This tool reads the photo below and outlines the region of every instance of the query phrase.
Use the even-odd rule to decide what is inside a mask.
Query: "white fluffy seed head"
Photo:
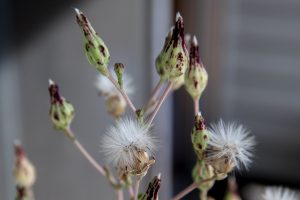
[[[266,200],[296,200],[300,198],[297,198],[295,192],[287,188],[279,187],[267,187],[263,195],[263,199]]]
[[[96,88],[98,89],[100,93],[106,96],[117,96],[115,95],[121,96],[121,95],[114,85],[111,82],[108,78],[100,74],[99,74],[95,83]],[[124,74],[123,77],[123,88],[125,91],[129,96],[134,93],[134,88],[132,84],[132,80],[131,77]],[[116,75],[113,73],[112,73],[114,78],[116,79]]]
[[[235,122],[225,123],[221,120],[217,123],[212,125],[209,129],[210,137],[209,135],[208,147],[206,151],[206,157],[209,162],[213,162],[217,161],[218,165],[219,164],[224,161],[226,163],[227,162],[231,169],[236,166],[238,169],[243,166],[247,169],[250,163],[251,163],[252,153],[255,143],[254,136],[250,136],[250,133],[244,126],[236,124]]]
[[[139,152],[143,152],[147,153],[147,156],[151,157],[155,149],[155,139],[150,133],[149,129],[149,125],[140,124],[136,119],[128,118],[119,119],[114,126],[111,126],[103,137],[101,141],[101,149],[108,161],[119,168],[134,168]]]

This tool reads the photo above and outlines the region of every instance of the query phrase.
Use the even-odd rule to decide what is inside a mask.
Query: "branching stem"
[[[172,89],[173,85],[172,82],[169,82],[165,90],[162,95],[158,101],[158,102],[153,112],[150,117],[149,121],[148,122],[149,124],[153,124],[152,123],[160,108],[162,104]]]
[[[192,184],[183,190],[174,197],[173,198],[172,200],[178,200],[182,198],[191,192],[195,189],[200,185],[214,180],[217,178],[214,176],[211,178],[210,178],[197,182],[192,183]]]

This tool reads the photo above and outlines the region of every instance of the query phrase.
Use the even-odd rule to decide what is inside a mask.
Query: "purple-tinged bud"
[[[188,66],[188,59],[189,61],[188,53],[185,42],[184,37],[184,26],[183,19],[179,13],[177,13],[176,18],[176,22],[174,27],[172,30],[172,34],[169,33],[169,34],[165,42],[164,48],[158,57],[156,61],[156,65],[158,69],[158,72],[162,77],[161,72],[163,72],[163,80],[168,80],[172,81],[180,76],[184,74]]]
[[[91,25],[91,24],[85,15],[79,10],[75,8],[76,16],[76,20],[78,24],[82,30],[84,37],[84,50],[88,60],[90,63],[92,65],[102,74],[106,76],[108,75],[108,69],[107,69],[110,59],[110,55],[107,47],[103,41],[97,34]]]
[[[198,42],[197,41],[196,37],[194,36],[190,46],[190,53],[189,66],[185,73],[185,83],[186,89],[193,99],[199,99],[201,96],[207,85],[208,77],[208,75],[200,59]]]
[[[14,172],[14,178],[16,183],[18,187],[25,188],[31,188],[35,182],[36,180],[36,173],[35,168],[31,162],[30,162],[26,156],[24,151],[23,148],[20,143],[16,142],[14,146],[15,152],[15,159],[16,157]]]
[[[74,110],[73,106],[62,97],[59,92],[59,88],[57,84],[56,84],[51,80],[49,80],[49,88],[48,88],[50,96],[50,105],[49,114],[52,121],[55,127],[56,128],[60,130],[67,130],[69,127],[74,117]],[[75,136],[67,135],[71,138]]]

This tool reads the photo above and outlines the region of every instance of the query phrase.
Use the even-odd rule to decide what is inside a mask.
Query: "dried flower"
[[[150,134],[149,129],[149,125],[140,124],[136,119],[126,118],[125,119],[121,119],[116,122],[115,126],[110,127],[102,139],[101,144],[102,150],[107,158],[109,162],[111,162],[118,168],[119,172],[121,178],[128,175],[135,175],[142,176],[146,174],[149,168],[155,161],[151,157],[155,148],[155,141],[154,137]]]
[[[88,60],[89,61],[91,65],[95,66],[98,71],[102,74],[106,76],[108,75],[108,69],[107,69],[110,59],[110,55],[107,47],[103,41],[97,34],[91,25],[89,21],[85,15],[79,10],[75,8],[77,22],[80,27],[81,28],[84,35],[84,50]]]
[[[60,95],[58,85],[56,84],[51,80],[49,80],[49,88],[48,88],[50,96],[50,107],[49,114],[52,121],[56,129],[64,130],[68,129],[74,117],[74,107],[68,102],[67,102],[65,98]],[[68,137],[72,138],[74,137],[66,133]]]
[[[194,35],[192,42],[191,41],[190,53],[189,66],[185,73],[185,83],[186,89],[193,99],[199,99],[201,95],[205,89],[207,85],[208,77],[208,75],[201,61],[200,60],[198,43],[196,38]]]
[[[167,37],[163,48],[162,51],[156,60],[156,67],[158,72],[161,77],[162,80],[168,79],[168,80],[172,81],[176,78],[184,74],[187,68],[188,62],[188,53],[185,42],[184,37],[184,28],[183,19],[179,12],[176,15],[176,22],[174,27],[171,33],[173,34],[169,34]]]
[[[279,187],[267,187],[263,196],[264,200],[296,200],[300,198],[297,198],[295,192],[287,188]]]
[[[218,124],[213,124],[209,130],[209,139],[207,148],[205,154],[205,158],[207,162],[213,166],[216,173],[225,174],[233,170],[234,167],[241,168],[239,167],[243,166],[247,168],[251,161],[252,153],[253,148],[255,144],[254,137],[250,135],[248,130],[246,130],[244,126],[233,123],[229,123],[225,124],[221,119]]]
[[[108,113],[117,118],[118,118],[124,114],[126,109],[127,104],[124,98],[117,89],[106,76],[98,75],[97,80],[95,85],[99,91],[99,93],[105,97],[106,106]],[[123,82],[122,85],[124,90],[128,95],[133,94],[134,90],[131,77],[124,74],[123,79],[122,77]]]
[[[36,171],[34,165],[30,162],[26,156],[24,151],[22,147],[19,143],[15,143],[14,149],[15,147],[15,155],[16,159],[14,173],[14,178],[16,183],[19,188],[31,188],[35,182],[36,180]]]

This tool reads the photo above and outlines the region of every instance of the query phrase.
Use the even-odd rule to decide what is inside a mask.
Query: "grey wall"
[[[82,50],[81,33],[75,21],[74,11],[70,8],[59,19],[52,23],[36,37],[28,42],[22,49],[18,50],[14,59],[16,72],[11,75],[19,81],[18,87],[14,92],[17,97],[16,101],[20,108],[13,113],[20,117],[21,122],[17,121],[7,130],[2,129],[2,141],[6,144],[4,153],[6,158],[4,162],[12,163],[11,153],[5,153],[12,150],[10,146],[14,137],[10,135],[10,131],[18,132],[13,135],[20,135],[29,156],[37,168],[38,176],[37,183],[35,187],[36,199],[50,200],[55,199],[70,199],[74,200],[91,199],[115,199],[113,191],[108,185],[103,177],[98,174],[84,159],[64,136],[53,129],[48,117],[49,101],[47,88],[49,77],[59,84],[63,95],[73,104],[76,110],[76,116],[72,126],[78,138],[87,149],[99,162],[105,163],[99,151],[99,142],[101,135],[113,120],[106,114],[103,99],[98,97],[94,84],[97,73],[88,63]],[[126,71],[134,78],[136,91],[133,102],[139,107],[145,102],[150,91],[153,77],[152,72],[153,62],[149,61],[158,53],[157,46],[163,41],[165,34],[169,28],[169,17],[170,11],[168,0],[159,10],[162,21],[157,23],[166,25],[162,31],[157,33],[149,32],[150,28],[155,28],[156,24],[148,24],[152,21],[151,17],[155,11],[149,8],[154,5],[146,1],[133,0],[119,1],[101,0],[79,5],[80,9],[87,14],[98,33],[103,38],[110,50],[111,56],[111,63],[122,62],[126,65]],[[11,188],[0,195],[0,199],[10,199],[14,196]],[[164,129],[156,128],[157,132],[163,132],[167,135],[170,130],[169,125],[163,125]],[[2,170],[0,175],[5,174],[9,179],[11,165]],[[152,39],[162,38],[154,43],[156,47],[154,51],[150,50]],[[165,177],[170,178],[170,163],[164,171],[169,172]],[[6,186],[10,188],[12,184],[11,180],[6,180]],[[170,145],[166,145],[166,152],[170,155]],[[168,158],[164,159],[157,157],[160,161],[169,162]],[[164,110],[165,116],[170,110],[167,106]],[[6,94],[6,90],[1,90],[1,95]],[[168,190],[167,182],[166,180],[164,188]],[[154,174],[161,170],[155,169]],[[14,69],[10,64],[9,68]],[[4,82],[9,86],[8,82]]]

